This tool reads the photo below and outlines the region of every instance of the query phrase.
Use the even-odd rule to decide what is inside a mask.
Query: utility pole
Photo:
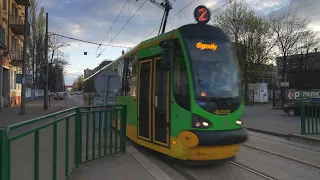
[[[25,103],[26,105],[26,67],[27,57],[28,33],[29,26],[28,19],[28,8],[29,8],[27,4],[26,3],[25,9],[24,26],[24,34],[23,51],[23,58],[22,75],[22,84],[21,99],[21,103],[20,114],[23,115],[25,114],[26,110]]]
[[[48,40],[49,42],[48,35],[48,13],[46,13],[46,26],[45,43],[45,69],[44,86],[44,109],[48,109]]]

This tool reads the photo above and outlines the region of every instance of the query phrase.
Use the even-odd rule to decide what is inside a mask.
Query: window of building
[[[174,55],[175,53],[174,60],[174,97],[176,102],[183,108],[187,110],[190,110],[190,98],[189,85],[186,67],[185,60],[183,56],[181,47],[178,40],[176,38],[175,43],[175,50]]]
[[[3,0],[3,9],[7,11],[7,0]]]
[[[15,55],[16,51],[16,40],[14,36],[11,36],[11,40],[12,48],[11,46],[12,50],[12,54],[13,52]]]

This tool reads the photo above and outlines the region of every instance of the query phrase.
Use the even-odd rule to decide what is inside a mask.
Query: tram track
[[[277,153],[272,151],[266,150],[256,147],[252,145],[246,144],[241,145],[245,147],[246,147],[259,151],[269,154],[285,159],[293,161],[297,163],[303,164],[314,168],[320,169],[320,166],[316,165],[312,163],[301,160],[285,155]]]
[[[256,171],[256,170],[249,167],[240,163],[233,161],[229,161],[231,165],[232,164],[236,166],[246,170],[250,172],[266,179],[271,180],[279,180],[275,178],[267,175],[258,171]]]
[[[278,179],[271,176],[265,174],[247,166],[242,164],[238,162],[233,161],[229,161],[229,163],[240,168],[252,173],[258,176],[268,180],[278,180]],[[167,164],[182,175],[187,179],[190,180],[199,180],[196,178],[185,170],[178,165],[171,163],[166,162],[166,164]]]
[[[165,163],[178,172],[184,177],[188,180],[197,180],[194,176],[184,170],[184,169],[177,165],[172,163],[166,162]]]
[[[257,138],[258,138],[272,141],[277,142],[279,143],[288,145],[292,146],[297,147],[308,150],[318,152],[320,153],[320,150],[315,149],[306,147],[292,143],[285,142],[278,140],[273,139],[265,137],[258,136],[256,135],[251,134],[249,135]]]

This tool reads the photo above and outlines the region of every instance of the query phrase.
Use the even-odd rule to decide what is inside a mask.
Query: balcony
[[[12,58],[10,63],[14,66],[22,67],[23,59],[23,53],[21,51],[17,50],[12,50],[11,52]]]
[[[15,2],[19,5],[24,6],[28,5],[26,6],[29,6],[31,5],[31,1],[29,0],[15,0]]]
[[[2,28],[0,28],[0,50],[6,50],[7,49],[6,40],[6,33],[4,29]]]
[[[24,35],[25,28],[24,25],[24,16],[20,16],[10,15],[10,26],[14,32],[18,35]],[[28,28],[27,29],[28,35],[30,35],[30,24],[28,24]]]

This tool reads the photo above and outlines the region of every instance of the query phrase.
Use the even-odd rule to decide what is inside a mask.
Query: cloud
[[[142,41],[149,34],[154,31],[148,38],[154,37],[158,34],[158,30],[163,14],[163,10],[152,3],[148,1],[144,5],[135,15],[122,31],[117,35],[120,30],[141,5],[145,0],[134,1],[136,0],[130,0],[124,9],[116,22],[108,34],[107,33],[124,4],[126,0],[97,0],[87,8],[87,6],[93,0],[39,0],[40,5],[44,6],[49,15],[49,32],[55,32],[59,29],[57,33],[62,35],[98,43],[133,47]],[[70,44],[70,46],[59,49],[69,54],[70,64],[69,71],[76,72],[81,72],[86,68],[94,68],[104,59],[115,59],[121,55],[121,51],[127,48],[121,48],[107,47],[103,46],[97,50],[98,45],[85,43],[68,39],[63,39],[65,42]],[[320,7],[320,2],[317,0],[310,0],[304,3],[304,0],[241,0],[261,16],[265,16],[271,13],[283,12],[291,8],[299,7],[299,15],[310,18],[311,22],[310,26],[319,30],[320,13],[317,12]],[[178,12],[193,0],[177,0],[172,2],[173,8],[169,14],[170,21],[167,22],[166,32],[186,24],[194,22],[193,10],[200,5],[205,5],[211,10],[215,10],[230,1],[228,0],[196,0],[180,13]],[[214,16],[230,6],[229,4],[211,14]],[[102,52],[101,56],[98,59],[96,55]],[[87,57],[82,52],[88,52]],[[174,18],[171,17],[178,13]],[[85,9],[79,13],[84,7]],[[161,2],[161,0],[156,1]]]
[[[69,31],[73,36],[78,37],[83,37],[84,35],[82,30],[81,29],[80,25],[78,24],[70,24]]]
[[[54,8],[52,7],[56,6],[56,2],[53,0],[38,0],[38,5],[41,7],[50,8]]]

